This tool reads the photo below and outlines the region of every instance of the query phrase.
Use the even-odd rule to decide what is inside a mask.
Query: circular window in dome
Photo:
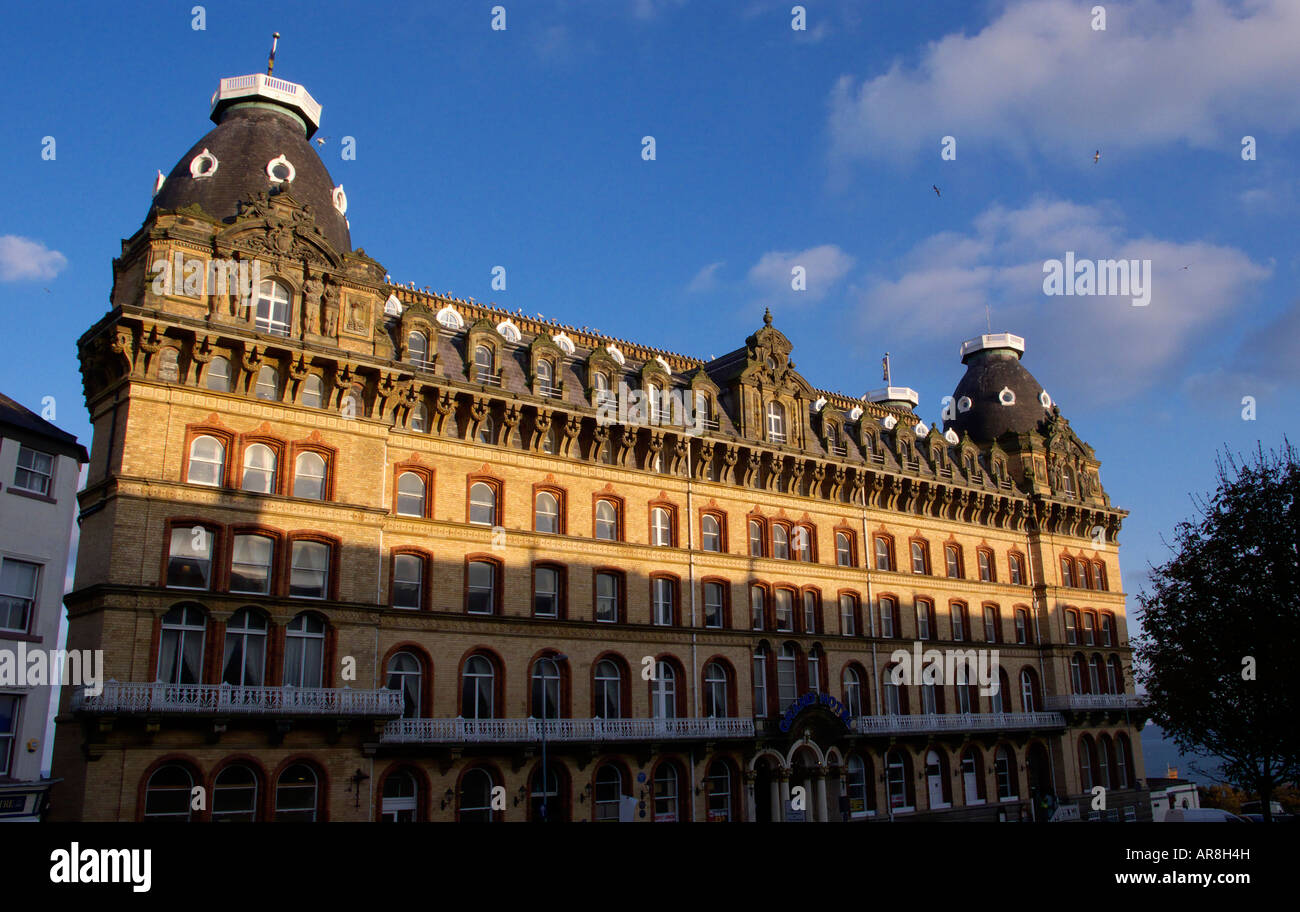
[[[963,413],[970,410],[972,406],[972,400],[967,396],[962,396],[957,402],[957,407],[958,411]]]
[[[1042,391],[1039,396],[1039,400],[1042,406],[1046,409],[1050,409],[1052,406],[1052,399],[1046,391]]]
[[[266,173],[272,182],[292,182],[296,176],[296,169],[282,153],[281,155],[269,161],[266,167]]]
[[[1008,387],[1004,386],[998,395],[999,402],[1004,406],[1011,406],[1015,404],[1016,400],[1015,393]]]
[[[204,150],[194,157],[190,163],[190,171],[193,178],[197,179],[211,177],[217,170],[219,163],[217,158],[205,147]]]
[[[881,421],[886,430],[891,430],[897,425],[897,419],[892,415],[888,415]]]

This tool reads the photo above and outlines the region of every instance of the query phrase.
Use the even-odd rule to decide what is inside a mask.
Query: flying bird
[[[932,185],[932,188],[936,194],[937,197],[941,197],[940,190],[936,185]]]
[[[1100,150],[1096,150],[1094,156],[1094,164],[1098,163],[1100,155]]]
[[[332,137],[325,136],[315,138],[314,141],[318,146],[322,146]]]

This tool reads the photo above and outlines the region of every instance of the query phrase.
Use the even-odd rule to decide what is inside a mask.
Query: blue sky
[[[1187,494],[1213,485],[1215,449],[1276,445],[1287,430],[1300,366],[1298,127],[1300,4],[1284,0],[1108,3],[1105,31],[1092,28],[1091,1],[806,3],[807,31],[791,30],[791,3],[672,0],[506,1],[506,31],[490,29],[492,3],[206,3],[206,29],[192,29],[191,3],[93,4],[48,2],[7,9],[0,68],[6,89],[0,128],[0,306],[8,319],[0,389],[32,408],[55,396],[58,424],[90,443],[74,340],[107,310],[112,258],[148,212],[152,184],[209,128],[208,100],[220,77],[263,71],[271,31],[281,31],[275,74],[303,84],[324,105],[322,158],[347,193],[353,240],[402,280],[703,358],[739,347],[769,305],[799,367],[815,386],[857,395],[880,385],[880,355],[891,351],[895,380],[921,392],[921,417],[932,422],[962,374],[958,343],[991,327],[1026,337],[1025,362],[1102,460],[1102,480],[1114,503],[1133,512],[1121,534],[1125,589],[1140,589],[1148,562],[1167,558],[1161,539],[1192,508]],[[1078,257],[1151,259],[1152,302],[1134,308],[1127,296],[1051,297],[1042,293],[1042,263],[1072,250]],[[791,265],[807,268],[807,291],[789,289]],[[489,289],[494,265],[507,267],[507,291]],[[356,137],[356,160],[340,161],[341,137]],[[1242,420],[1242,397],[1255,397],[1257,420]],[[941,159],[942,137],[956,138],[956,160]],[[641,159],[644,135],[655,137],[656,160]],[[1257,159],[1242,160],[1244,135],[1255,137]],[[55,160],[41,159],[45,136],[55,138]]]

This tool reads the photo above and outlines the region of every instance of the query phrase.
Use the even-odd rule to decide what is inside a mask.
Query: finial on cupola
[[[273,41],[268,62],[267,76],[272,75],[277,44],[280,35],[277,31],[273,35]]]
[[[769,308],[765,308],[765,312],[763,320],[764,325],[770,327],[773,321],[771,313]]]

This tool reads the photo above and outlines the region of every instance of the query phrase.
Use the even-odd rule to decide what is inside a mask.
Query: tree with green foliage
[[[1300,465],[1295,448],[1285,438],[1280,452],[1264,453],[1262,445],[1249,463],[1226,452],[1217,462],[1219,486],[1209,498],[1194,500],[1199,517],[1178,523],[1174,535],[1174,558],[1151,572],[1151,589],[1138,596],[1142,635],[1135,639],[1136,678],[1146,689],[1150,715],[1185,753],[1208,753],[1222,760],[1219,778],[1260,797],[1266,820],[1271,820],[1268,804],[1283,783],[1300,779],[1300,570]]]

